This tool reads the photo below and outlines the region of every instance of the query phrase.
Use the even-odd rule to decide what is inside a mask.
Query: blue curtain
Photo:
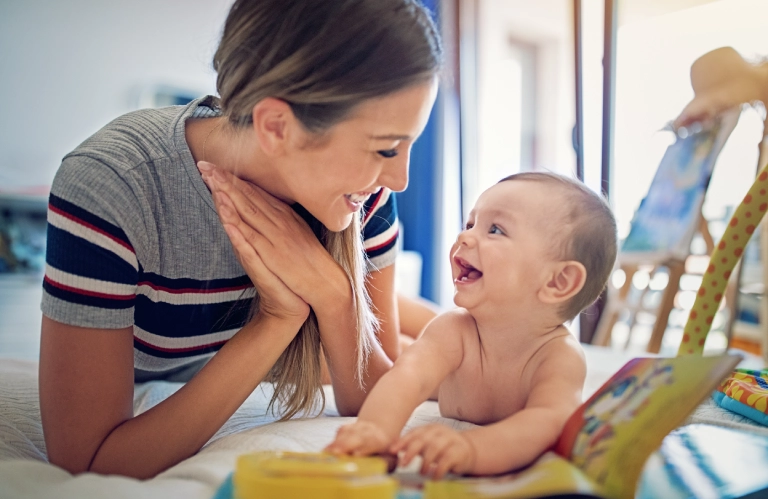
[[[397,194],[399,218],[403,229],[403,249],[415,251],[421,254],[423,261],[421,284],[421,296],[434,301],[438,301],[437,276],[435,270],[435,261],[440,259],[436,252],[439,246],[436,238],[440,215],[436,209],[436,196],[440,196],[437,156],[437,150],[439,143],[437,120],[437,103],[422,134],[413,146],[411,154],[409,186],[404,192]],[[432,12],[434,21],[439,26],[439,0],[422,0],[423,4]]]

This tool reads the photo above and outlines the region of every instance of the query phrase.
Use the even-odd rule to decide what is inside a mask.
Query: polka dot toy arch
[[[768,209],[768,165],[761,172],[737,209],[731,219],[720,241],[713,252],[685,327],[683,337],[677,355],[702,354],[706,337],[710,329],[733,269],[741,257],[749,240]]]

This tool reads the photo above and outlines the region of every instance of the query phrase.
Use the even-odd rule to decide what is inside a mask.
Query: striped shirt
[[[167,371],[211,356],[244,325],[256,290],[237,259],[215,211],[212,198],[199,173],[185,139],[185,120],[219,115],[208,96],[186,105],[132,112],[113,121],[66,156],[53,181],[48,209],[48,237],[42,311],[47,317],[66,324],[90,328],[113,329],[132,327],[134,332],[134,367],[147,371]],[[364,245],[371,270],[392,265],[397,253],[398,223],[395,196],[384,187],[365,202],[363,231]]]

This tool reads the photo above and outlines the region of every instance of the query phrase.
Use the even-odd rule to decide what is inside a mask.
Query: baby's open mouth
[[[458,257],[454,259],[460,271],[456,280],[464,282],[471,281],[478,279],[482,277],[483,273],[475,268],[470,264],[463,259]]]

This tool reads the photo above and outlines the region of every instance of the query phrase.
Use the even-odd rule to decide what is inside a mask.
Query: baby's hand
[[[464,434],[440,424],[433,424],[414,429],[407,434],[391,447],[390,451],[396,454],[404,450],[400,465],[407,466],[416,455],[421,455],[422,461],[421,474],[430,476],[434,479],[440,479],[448,472],[459,474],[467,473],[473,468],[476,458],[476,451],[473,445]]]
[[[335,440],[323,450],[327,452],[335,454],[342,454],[358,456],[365,456],[385,452],[391,441],[391,440],[379,426],[371,422],[358,420],[357,422],[343,426],[338,431]]]

